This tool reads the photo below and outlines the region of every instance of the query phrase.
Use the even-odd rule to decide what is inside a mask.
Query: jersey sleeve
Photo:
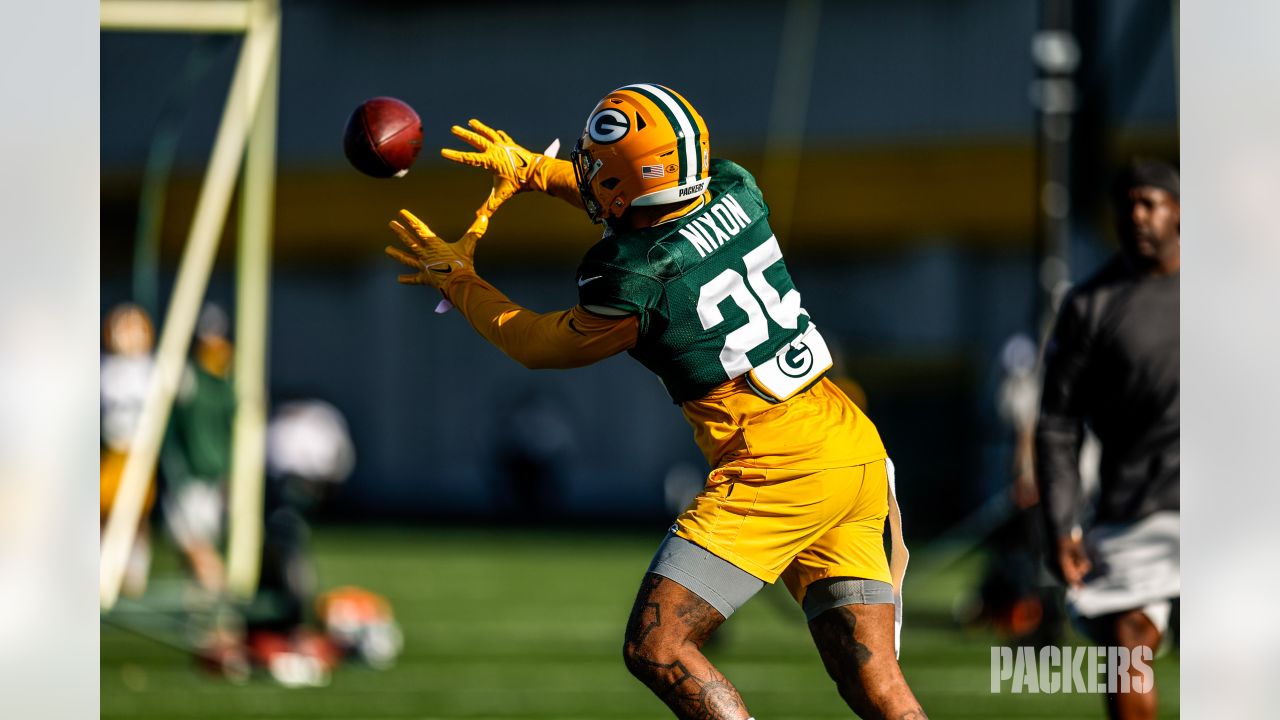
[[[544,161],[537,164],[532,173],[534,186],[538,189],[560,199],[577,208],[583,209],[583,202],[578,188],[575,174],[572,164],[568,161],[554,158],[544,157]]]
[[[1049,532],[1056,538],[1068,536],[1076,525],[1082,499],[1079,454],[1084,435],[1086,380],[1092,345],[1086,310],[1087,298],[1072,295],[1065,300],[1045,354],[1045,371],[1039,418],[1036,428],[1036,473]]]
[[[660,299],[662,291],[661,283],[656,279],[595,258],[589,253],[579,267],[577,277],[579,304],[585,307],[605,308],[643,317],[649,309],[656,307]]]
[[[530,369],[565,369],[585,366],[634,347],[638,337],[638,320],[634,316],[603,318],[592,314],[579,307],[552,313],[536,313],[516,304],[491,285],[472,272],[461,273],[446,287],[446,295],[478,333],[510,357]]]
[[[737,191],[733,193],[740,202],[757,203],[761,208],[765,217],[769,214],[769,209],[762,192],[753,175],[740,165],[728,160],[712,158],[710,169],[714,186],[713,193],[718,194],[717,190]]]

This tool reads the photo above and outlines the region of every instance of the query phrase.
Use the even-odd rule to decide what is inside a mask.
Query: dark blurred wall
[[[393,239],[384,225],[399,207],[413,207],[446,234],[460,231],[488,184],[482,175],[444,165],[433,148],[454,143],[447,126],[478,116],[538,149],[556,136],[568,147],[598,96],[629,81],[658,81],[682,91],[708,119],[715,155],[733,157],[760,175],[786,3],[649,3],[642,12],[614,4],[497,2],[474,5],[285,1],[271,366],[272,393],[325,396],[349,415],[358,448],[359,464],[339,507],[349,517],[485,516],[495,509],[493,477],[503,400],[536,388],[563,408],[574,436],[565,469],[566,507],[571,516],[662,520],[660,480],[674,462],[700,462],[688,428],[655,379],[625,357],[573,372],[527,372],[476,337],[457,314],[432,316],[433,292],[398,286],[380,248]],[[847,370],[866,387],[874,417],[899,468],[903,494],[917,530],[936,531],[982,499],[1002,471],[1004,438],[990,411],[995,351],[1012,332],[1033,330],[1034,115],[1027,99],[1037,4],[1020,0],[824,2],[795,188],[764,186],[765,196],[795,190],[795,219],[783,244],[807,308],[841,348]],[[102,252],[104,306],[127,297],[141,171],[153,132],[196,46],[210,63],[191,86],[191,102],[173,111],[182,131],[161,242],[166,277],[176,264],[238,46],[231,38],[103,33],[101,46]],[[1177,152],[1177,101],[1167,16],[1145,28],[1140,21],[1155,0],[1128,0],[1100,5],[1104,59],[1125,95],[1109,125],[1114,151]],[[520,197],[505,207],[479,254],[482,272],[517,300],[541,311],[572,305],[575,261],[599,233],[574,210],[545,198]],[[341,157],[340,134],[349,112],[361,99],[384,94],[403,97],[424,115],[428,148],[403,181],[375,181],[355,174]],[[1097,224],[1078,227],[1076,278],[1108,252]],[[233,294],[228,269],[233,221],[209,296],[228,302]]]
[[[714,138],[727,147],[760,148],[767,128],[785,2],[650,2],[640,12],[621,5],[570,2],[457,4],[285,0],[279,152],[282,170],[343,165],[338,139],[348,113],[360,100],[383,93],[401,97],[422,111],[429,136],[445,143],[449,125],[474,117],[488,118],[531,143],[580,132],[588,110],[605,91],[629,82],[658,81],[682,91],[710,120]],[[842,145],[906,140],[1011,137],[1027,140],[1033,127],[1026,87],[1034,75],[1029,56],[1030,36],[1036,26],[1036,3],[1023,0],[823,2],[806,133],[809,143]],[[196,37],[108,32],[101,37],[103,170],[135,169],[146,150],[152,126]],[[1162,26],[1143,26],[1143,9],[1168,5],[1160,0],[1124,0],[1103,4],[1104,65],[1111,67],[1126,98],[1109,98],[1131,125],[1167,130],[1176,112],[1176,80],[1166,63],[1148,69],[1146,59],[1125,53],[1134,33],[1159,40],[1150,51],[1165,59],[1171,54],[1166,6]],[[222,49],[191,112],[181,159],[191,168],[205,159],[234,61],[235,41],[213,41]]]
[[[360,100],[383,93],[401,97],[422,111],[429,135],[445,142],[449,124],[483,117],[532,142],[580,132],[588,111],[604,92],[628,82],[663,82],[691,98],[708,118],[716,141],[727,146],[758,147],[766,131],[786,2],[650,2],[640,11],[617,4],[496,2],[483,4],[381,3],[285,0],[279,153],[282,166],[319,167],[343,164],[338,138],[347,115]],[[1026,135],[1032,128],[1024,88],[1033,75],[1028,62],[1028,37],[1035,24],[1035,4],[1018,0],[982,0],[978,2],[828,2],[823,5],[808,126],[811,141],[833,143],[957,136]],[[152,123],[195,38],[106,32],[102,38],[102,156],[105,169],[133,167],[144,152]],[[190,166],[202,162],[218,118],[218,102],[230,78],[235,43],[229,43],[209,76],[208,93],[193,111],[183,158]]]

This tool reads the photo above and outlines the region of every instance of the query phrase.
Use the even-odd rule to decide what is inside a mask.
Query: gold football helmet
[[[585,208],[595,223],[620,218],[631,206],[654,206],[693,200],[705,191],[709,182],[709,135],[705,122],[684,97],[666,87],[653,84],[632,84],[615,90],[603,98],[590,113],[585,128],[570,157]]]

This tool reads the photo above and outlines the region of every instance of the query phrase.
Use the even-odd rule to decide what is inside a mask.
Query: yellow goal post
[[[108,612],[116,602],[167,425],[240,170],[243,174],[236,259],[236,350],[234,370],[236,400],[228,506],[227,584],[230,592],[245,599],[253,594],[259,577],[263,524],[263,486],[265,471],[266,380],[269,289],[275,177],[281,13],[278,0],[100,0],[100,24],[102,31],[236,33],[244,37],[168,305],[140,419],[111,511],[102,534],[100,552],[100,609]]]

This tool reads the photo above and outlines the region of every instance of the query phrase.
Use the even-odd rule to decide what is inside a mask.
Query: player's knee
[[[1135,610],[1117,615],[1114,622],[1114,636],[1119,644],[1128,647],[1146,646],[1154,649],[1160,642],[1160,632],[1148,617],[1141,610]]]
[[[622,652],[624,665],[633,676],[642,679],[646,676],[647,664],[643,659],[644,655],[639,646],[628,639],[623,645]]]
[[[629,639],[623,644],[623,663],[631,674],[642,681],[646,681],[651,678],[665,665],[670,665],[672,660],[668,659],[669,653],[664,651],[663,646],[650,642],[635,642]]]
[[[652,628],[641,634],[628,633],[623,642],[623,661],[628,670],[636,677],[644,680],[652,676],[663,668],[672,666],[678,659],[683,644],[682,639],[668,636]]]

